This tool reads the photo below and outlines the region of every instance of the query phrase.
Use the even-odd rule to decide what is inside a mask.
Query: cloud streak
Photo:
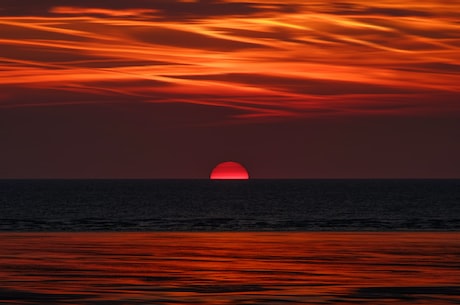
[[[113,100],[119,102],[180,103],[237,109],[241,112],[236,118],[244,120],[322,116],[377,115],[445,115],[460,114],[458,99],[460,92],[459,55],[460,51],[460,17],[453,4],[431,0],[421,3],[409,0],[396,4],[392,1],[367,2],[358,0],[341,2],[303,1],[153,1],[132,1],[115,4],[110,1],[99,1],[97,7],[90,1],[68,1],[21,2],[22,12],[17,1],[7,1],[0,13],[0,85],[7,94],[0,95],[0,107],[18,107]],[[39,93],[40,100],[25,100],[23,91]],[[58,91],[60,99],[52,98]]]

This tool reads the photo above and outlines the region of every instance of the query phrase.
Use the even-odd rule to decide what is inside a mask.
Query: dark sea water
[[[181,180],[0,180],[0,231],[407,231],[460,231],[460,180],[259,180],[237,181]]]
[[[3,180],[0,186],[0,304],[13,305],[48,304],[80,305],[193,304],[215,305],[226,304],[398,304],[437,305],[460,304],[460,180],[266,180],[232,181],[178,180]]]

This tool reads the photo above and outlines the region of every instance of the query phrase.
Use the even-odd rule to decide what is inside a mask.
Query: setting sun
[[[248,172],[245,167],[238,163],[229,161],[227,162],[223,162],[217,165],[212,171],[210,175],[210,180],[248,180],[249,176]]]

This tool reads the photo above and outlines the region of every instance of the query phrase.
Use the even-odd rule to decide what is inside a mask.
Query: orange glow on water
[[[134,304],[166,303],[183,304],[251,304],[255,303],[280,304],[407,304],[407,300],[417,304],[451,304],[460,302],[458,283],[460,239],[457,233],[231,233],[214,233],[2,233],[0,252],[0,304],[6,298],[7,303],[22,304],[40,304],[45,300],[73,304],[92,304],[125,302],[128,298]]]
[[[227,161],[229,162],[224,162],[217,165],[212,171],[210,175],[210,180],[245,180],[249,179],[249,175],[247,171],[241,164],[235,162]]]

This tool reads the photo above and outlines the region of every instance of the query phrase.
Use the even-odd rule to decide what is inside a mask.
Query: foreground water
[[[460,231],[460,180],[260,180],[238,181],[180,180],[0,180],[0,231],[250,231],[399,231],[403,230],[434,231]]]
[[[190,233],[168,232],[132,233],[0,233],[0,304],[214,304],[460,304],[460,234],[455,232],[382,233],[280,232],[261,233],[251,232],[210,232]]]

